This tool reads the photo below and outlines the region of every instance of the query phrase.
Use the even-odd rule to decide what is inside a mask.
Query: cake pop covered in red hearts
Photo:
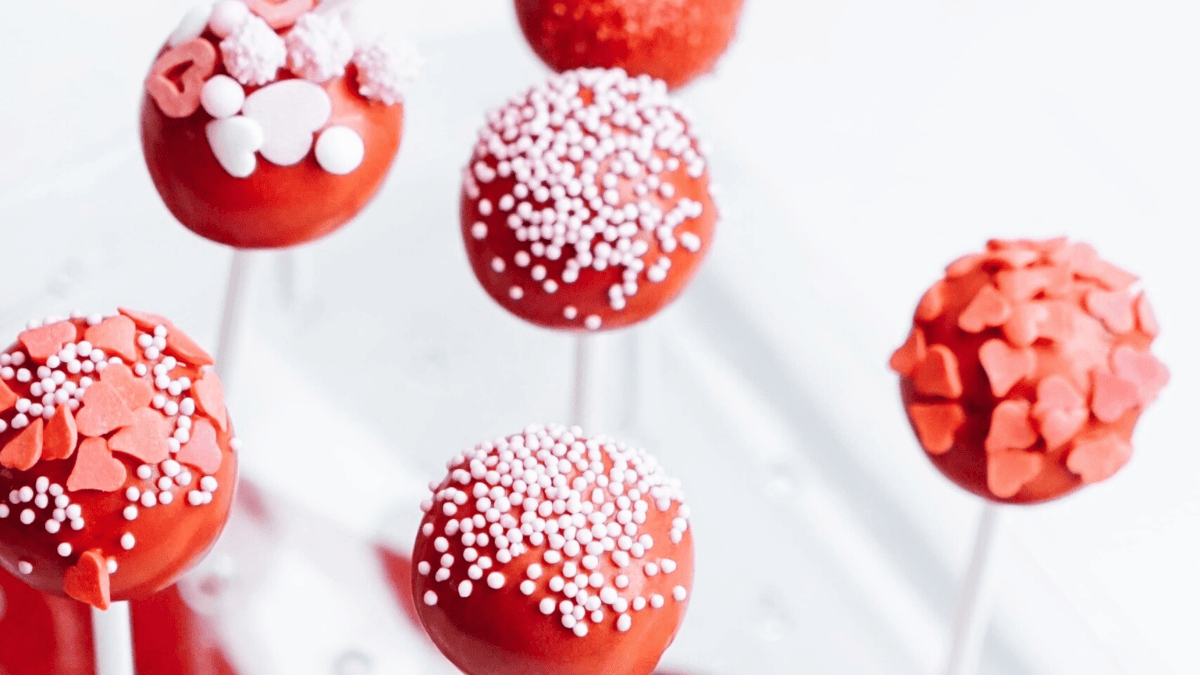
[[[1149,351],[1160,329],[1145,294],[1135,288],[1136,277],[1099,258],[1091,245],[1056,239],[1047,241],[990,241],[985,251],[968,255],[947,266],[945,278],[933,285],[918,304],[909,338],[891,359],[891,366],[901,377],[901,394],[913,429],[934,464],[951,480],[977,495],[997,502],[1032,503],[1053,499],[1112,476],[1132,457],[1131,437],[1138,418],[1168,381],[1168,371]]]
[[[0,565],[39,591],[67,596],[105,610],[111,601],[142,598],[169,585],[201,559],[222,531],[229,513],[237,477],[236,439],[226,412],[221,385],[204,350],[163,317],[122,309],[119,314],[34,322],[0,358]]]
[[[629,78],[623,71],[592,69],[561,73],[490,113],[464,177],[460,219],[469,260],[482,286],[502,307],[521,318],[544,327],[581,331],[626,327],[646,319],[676,298],[694,277],[710,247],[718,213],[710,191],[708,165],[690,119],[667,93],[665,84],[647,77]]]
[[[516,0],[516,10],[521,27],[529,43],[540,58],[553,69],[560,72],[582,67],[620,67],[635,75],[646,74],[664,80],[673,88],[682,86],[697,76],[711,70],[734,36],[744,0]]]
[[[419,59],[409,46],[389,50],[378,43],[357,42],[334,11],[325,12],[311,0],[223,0],[195,9],[187,15],[160,52],[147,77],[141,111],[141,133],[144,155],[153,181],[169,210],[185,226],[207,239],[242,248],[274,248],[294,245],[329,234],[357,214],[378,191],[397,153],[402,135],[404,90],[411,84]]]
[[[436,646],[466,675],[649,675],[676,634],[687,607],[693,579],[693,547],[688,510],[676,481],[669,479],[657,462],[643,451],[602,436],[586,437],[578,427],[533,426],[516,435],[480,444],[459,454],[448,463],[448,476],[432,486],[434,497],[421,505],[426,512],[414,549],[413,594],[423,626]]]

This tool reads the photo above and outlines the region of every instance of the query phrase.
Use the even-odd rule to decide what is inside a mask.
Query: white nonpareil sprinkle
[[[431,606],[436,606],[438,598],[436,593],[431,590],[425,592],[423,599],[426,605]]]
[[[120,544],[124,550],[132,550],[136,544],[136,539],[132,534],[127,532],[128,533],[123,534],[120,540]]]
[[[523,433],[481,444],[456,456],[448,465],[448,476],[440,483],[430,485],[433,493],[417,544],[430,558],[416,563],[423,576],[440,562],[433,583],[446,583],[463,598],[471,596],[478,582],[487,582],[479,601],[487,603],[488,591],[503,588],[510,579],[519,579],[517,590],[534,600],[540,613],[553,616],[576,635],[586,635],[589,623],[600,625],[647,601],[629,590],[630,579],[619,571],[632,560],[626,551],[618,549],[619,536],[632,551],[644,556],[651,547],[673,553],[672,545],[659,542],[641,526],[665,499],[669,517],[683,518],[682,495],[677,481],[670,479],[654,459],[642,451],[605,437],[587,439],[578,428],[529,426]],[[677,565],[657,557],[637,563],[648,579],[638,587],[644,592],[658,588],[663,593],[650,596],[652,607],[664,606],[667,586],[649,586],[651,577]],[[537,563],[521,558],[527,544],[536,548]]]

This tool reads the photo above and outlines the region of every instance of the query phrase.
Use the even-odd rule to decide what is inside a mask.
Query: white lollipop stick
[[[96,671],[96,675],[134,675],[134,657],[130,616],[130,608],[128,602],[121,601],[112,603],[107,611],[102,611],[93,607],[91,612],[93,629]]]
[[[994,574],[992,570],[999,530],[1000,510],[994,503],[986,502],[983,508],[969,565],[961,586],[956,604],[952,628],[951,645],[945,675],[973,675],[977,672],[987,626],[991,617],[994,598]]]
[[[279,275],[280,290],[285,306],[293,310],[304,308],[312,303],[316,295],[315,286],[315,268],[312,249],[307,248],[290,248],[278,254],[277,259],[280,276]]]
[[[570,411],[570,424],[585,427],[590,420],[590,383],[589,379],[590,369],[590,338],[586,335],[580,334],[575,337],[573,387]]]
[[[250,252],[240,249],[234,249],[219,330],[217,351],[215,361],[215,369],[219,378],[228,390],[242,324],[249,274],[251,265]]]

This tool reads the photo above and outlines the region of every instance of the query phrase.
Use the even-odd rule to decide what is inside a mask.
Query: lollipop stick
[[[235,248],[232,259],[220,324],[215,368],[218,376],[227,388],[236,355],[237,343],[243,320],[243,314],[251,261],[249,252]]]
[[[129,603],[123,602],[112,602],[107,612],[92,608],[92,617],[96,670],[96,675],[135,675]]]
[[[1000,511],[996,505],[986,502],[983,508],[969,565],[960,589],[953,620],[951,648],[945,675],[972,675],[977,672],[987,626],[990,619],[993,599],[992,588],[993,575],[991,571],[998,535]]]
[[[575,337],[573,387],[570,411],[570,423],[574,425],[586,426],[590,412],[589,379],[590,351],[589,337],[581,334]]]

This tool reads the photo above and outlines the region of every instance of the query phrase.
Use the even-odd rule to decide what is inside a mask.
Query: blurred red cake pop
[[[677,482],[667,477],[655,460],[640,450],[605,437],[585,437],[579,428],[533,426],[516,435],[466,449],[448,463],[448,475],[434,486],[414,549],[413,593],[424,628],[437,647],[466,675],[649,675],[676,634],[687,607],[693,579],[693,545],[686,507]]]
[[[1053,499],[1114,475],[1132,455],[1131,437],[1138,418],[1168,380],[1167,370],[1149,351],[1159,329],[1146,296],[1135,288],[1136,277],[1100,259],[1090,245],[1056,239],[1047,241],[993,241],[982,251],[954,261],[918,304],[909,338],[891,359],[891,366],[901,377],[901,394],[912,426],[932,462],[951,480],[973,493],[996,502],[1034,503]]]
[[[559,72],[585,67],[622,68],[634,75],[646,74],[664,80],[673,88],[680,87],[696,77],[711,70],[734,36],[744,0],[515,0],[519,23],[531,47],[548,66]]]
[[[68,596],[104,610],[113,601],[145,597],[171,584],[204,556],[226,524],[237,478],[236,440],[226,413],[222,390],[205,351],[163,317],[122,309],[120,314],[34,322],[0,358],[0,566],[42,592]]]
[[[627,327],[648,318],[676,298],[693,278],[709,249],[718,215],[710,190],[708,166],[692,123],[668,94],[663,83],[647,77],[629,78],[622,70],[575,70],[553,77],[490,114],[464,175],[461,222],[468,258],[482,287],[506,310],[539,326],[579,331]]]
[[[404,89],[411,82],[418,59],[408,48],[392,52],[377,44],[358,44],[334,12],[322,13],[313,1],[225,0],[191,11],[167,41],[147,76],[141,111],[141,134],[144,156],[156,187],[171,213],[188,228],[207,239],[241,248],[274,248],[294,245],[329,234],[357,214],[378,191],[397,153],[402,135]]]
[[[92,638],[91,615],[87,607],[69,599],[43,594],[0,569],[0,636],[0,673],[7,675],[92,675],[96,672]],[[182,600],[177,588],[173,586],[146,599],[131,603],[133,628],[136,642],[135,662],[138,672],[160,675],[235,675],[237,671],[229,664],[210,624],[190,610]]]

